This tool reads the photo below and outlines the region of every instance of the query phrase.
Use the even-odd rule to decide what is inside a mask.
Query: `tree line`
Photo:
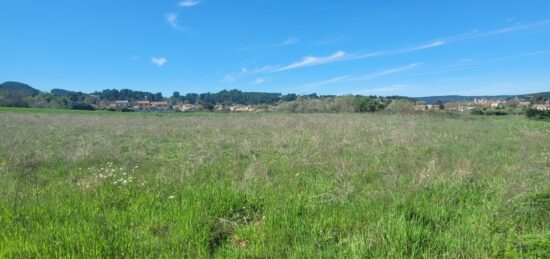
[[[81,109],[95,107],[107,107],[112,101],[125,100],[132,102],[143,100],[156,101],[168,101],[173,105],[181,103],[197,104],[211,110],[217,105],[227,106],[236,105],[272,105],[289,102],[291,106],[306,102],[318,103],[333,103],[342,107],[330,109],[337,110],[344,110],[347,105],[360,112],[377,110],[384,106],[381,102],[375,102],[376,96],[364,97],[356,97],[348,105],[348,98],[344,98],[333,95],[318,95],[314,93],[305,95],[258,92],[245,92],[238,90],[225,90],[215,93],[188,93],[183,95],[176,91],[169,97],[164,97],[161,92],[156,93],[124,89],[120,90],[114,89],[108,89],[91,93],[76,92],[63,89],[53,89],[49,92],[41,92],[26,84],[15,82],[7,82],[0,85],[0,106],[50,108],[76,108]]]

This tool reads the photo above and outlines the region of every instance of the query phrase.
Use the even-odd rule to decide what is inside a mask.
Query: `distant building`
[[[426,111],[433,110],[433,105],[427,105],[421,104],[423,105],[415,105],[414,108],[415,111]]]
[[[499,101],[495,101],[497,102],[492,102],[491,104],[491,108],[503,107],[505,104],[506,103]]]
[[[426,105],[415,105],[414,108],[415,111],[425,111],[426,109]]]
[[[481,98],[477,98],[475,99],[474,100],[474,104],[472,105],[479,107],[492,107],[493,104],[501,101],[495,100],[485,99]]]
[[[165,111],[170,109],[168,102],[164,101],[160,101],[162,102],[151,102],[151,110],[160,111]]]
[[[522,107],[526,107],[529,106],[530,102],[526,101],[520,101],[518,104],[518,106]]]
[[[542,111],[550,111],[550,104],[536,104],[532,106],[532,109]]]
[[[414,108],[415,111],[431,111],[435,110],[438,106],[437,105],[427,104],[422,104],[420,105],[415,105]]]
[[[193,104],[183,104],[179,106],[178,109],[183,112],[194,112],[199,110],[203,107],[202,106]]]
[[[233,112],[250,112],[254,111],[254,108],[251,106],[232,106],[231,108],[230,106],[230,111]]]
[[[469,111],[475,109],[475,107],[462,105],[446,105],[446,109],[449,110],[462,112]]]
[[[121,100],[113,102],[109,105],[109,108],[114,108],[119,109],[128,108],[129,106],[129,102],[126,100]]]
[[[148,111],[151,109],[151,102],[147,100],[143,101],[138,101],[135,106],[135,107],[137,110]]]

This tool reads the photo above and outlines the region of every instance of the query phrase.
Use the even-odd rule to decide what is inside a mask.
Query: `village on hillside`
[[[417,111],[422,111],[447,110],[461,112],[472,111],[476,109],[493,109],[497,110],[501,109],[510,108],[516,109],[517,108],[527,108],[529,107],[535,110],[544,111],[550,111],[550,102],[546,102],[542,104],[532,104],[530,100],[516,97],[511,99],[505,99],[501,98],[493,99],[476,98],[472,101],[466,102],[448,102],[446,103],[440,102],[436,104],[426,104],[421,102],[417,102],[413,108]]]
[[[133,102],[126,100],[118,100],[120,101],[115,101],[109,104],[108,109],[111,110],[132,111],[141,112],[194,112],[207,110],[203,105],[197,104],[182,103],[176,104],[172,104],[167,101],[153,101],[145,100]],[[228,112],[251,112],[255,110],[253,106],[247,105],[232,105],[226,106],[219,104],[214,107],[213,111]]]
[[[26,84],[17,82],[5,82],[0,85],[0,106],[11,107],[46,108],[55,108],[85,110],[102,110],[126,112],[198,112],[202,111],[215,112],[248,112],[275,111],[295,113],[300,112],[372,112],[385,110],[389,112],[420,113],[434,111],[462,112],[477,115],[489,115],[526,114],[529,110],[531,115],[550,114],[550,92],[545,92],[512,96],[461,96],[457,95],[449,96],[413,97],[395,96],[329,95],[305,94],[300,95],[288,93],[243,92],[239,90],[225,90],[215,93],[188,93],[184,95],[176,91],[169,97],[163,97],[162,93],[154,93],[124,89],[120,90],[110,89],[88,93],[77,92],[61,89],[53,89],[48,92],[43,92]]]
[[[439,102],[435,104],[428,104],[421,101],[416,101],[414,105],[414,111],[423,112],[441,110],[445,110],[459,112],[471,112],[477,109],[489,110],[520,109],[525,109],[529,108],[541,111],[550,111],[550,102],[546,102],[541,104],[532,104],[528,99],[516,98],[510,99],[505,99],[501,98],[495,99],[476,98],[472,101],[460,102]],[[127,100],[120,100],[109,103],[108,107],[94,107],[97,108],[105,108],[112,111],[158,112],[192,112],[205,111],[230,112],[251,112],[259,110],[251,105],[234,104],[228,105],[218,104],[209,109],[200,104],[181,103],[173,104],[168,101],[153,101],[145,100],[132,102]]]
[[[421,101],[415,101],[413,106],[415,111],[420,112],[426,112],[430,111],[443,110],[459,112],[473,112],[477,110],[491,110],[496,111],[508,109],[526,109],[530,108],[534,110],[543,111],[550,111],[550,101],[546,101],[542,103],[533,104],[531,98],[522,98],[517,97],[513,98],[475,98],[471,101],[467,101],[445,102],[439,101],[435,104],[431,103],[425,103]],[[260,110],[251,105],[237,104],[217,104],[212,107],[206,107],[200,104],[193,104],[184,102],[172,103],[168,100],[164,101],[153,101],[145,100],[137,101],[120,100],[109,103],[107,107],[101,107],[97,106],[93,108],[105,108],[112,111],[154,112],[191,112],[206,111],[229,112],[251,112]]]

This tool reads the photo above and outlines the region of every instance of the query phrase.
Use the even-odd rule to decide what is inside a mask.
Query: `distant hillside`
[[[30,105],[28,101],[29,98],[32,99],[37,96],[42,92],[26,84],[21,83],[17,82],[5,82],[0,85],[0,106],[11,107],[29,107]]]
[[[169,97],[164,97],[161,92],[156,93],[139,91],[128,89],[107,89],[90,93],[79,92],[63,89],[53,89],[49,92],[42,92],[24,83],[10,81],[0,84],[0,106],[17,107],[37,107],[60,108],[68,108],[75,104],[80,104],[84,103],[104,107],[111,102],[118,100],[126,100],[133,102],[140,100],[159,101],[168,101],[172,104],[186,103],[191,104],[199,104],[207,109],[212,109],[218,105],[226,106],[235,105],[273,105],[300,100],[319,100],[332,99],[342,97],[337,95],[319,95],[315,93],[304,95],[261,92],[244,92],[236,89],[230,90],[225,90],[215,93],[191,93],[181,94],[176,91]],[[359,97],[367,97],[371,99],[377,99],[384,103],[388,103],[396,99],[404,99],[412,101],[422,101],[428,104],[434,104],[440,101],[445,103],[454,102],[470,102],[476,99],[510,99],[516,97],[536,103],[544,103],[550,101],[550,92],[516,95],[470,96],[451,95],[445,96],[433,96],[413,98],[401,96],[355,96]]]
[[[550,98],[550,92],[539,92],[541,93],[528,94],[522,95],[518,95],[518,98],[530,98],[534,96],[538,96],[546,98]]]
[[[542,96],[550,98],[550,92],[543,92],[539,93],[528,94],[516,95],[505,95],[483,96],[465,96],[455,95],[441,96],[437,96],[419,97],[414,99],[422,101],[428,104],[435,104],[440,100],[445,103],[450,102],[464,102],[473,101],[476,99],[508,99],[518,97],[518,98],[529,99],[534,96]]]
[[[52,94],[58,96],[72,95],[77,94],[84,94],[80,92],[76,92],[68,90],[63,89],[59,89],[55,88],[57,89],[53,89],[49,92]]]
[[[12,82],[8,81],[1,84],[0,85],[0,94],[3,95],[16,95],[24,97],[25,96],[36,96],[40,94],[40,91],[26,84],[17,82]]]

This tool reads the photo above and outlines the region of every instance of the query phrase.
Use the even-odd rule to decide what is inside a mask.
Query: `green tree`
[[[445,108],[445,106],[442,100],[438,100],[437,103],[439,110],[444,110]]]

